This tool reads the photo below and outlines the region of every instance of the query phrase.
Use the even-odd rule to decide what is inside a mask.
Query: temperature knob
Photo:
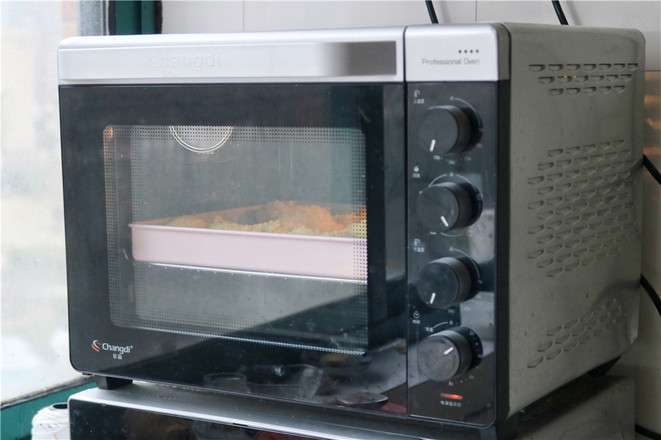
[[[463,261],[453,257],[444,257],[427,263],[420,271],[416,281],[417,292],[422,301],[432,308],[441,309],[466,300],[476,294],[479,289],[479,284],[476,266],[472,261]]]
[[[421,223],[431,231],[440,233],[468,226],[478,218],[481,211],[481,197],[477,189],[468,183],[460,183],[449,181],[445,181],[432,184],[420,192],[417,211]]]
[[[453,105],[445,105],[428,108],[422,115],[418,129],[418,138],[420,147],[430,154],[437,155],[443,155],[449,153],[459,153],[469,150],[478,142],[481,135],[481,125],[478,117],[471,109],[463,108]]]
[[[483,353],[482,344],[475,332],[465,327],[454,327],[429,336],[418,345],[418,367],[421,374],[431,380],[442,382],[461,375],[478,365]]]

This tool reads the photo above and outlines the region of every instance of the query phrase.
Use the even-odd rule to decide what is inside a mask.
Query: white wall
[[[163,10],[165,33],[217,32],[399,25],[429,23],[427,12],[423,0],[389,1],[219,1],[180,1],[166,0]],[[641,30],[645,35],[647,42],[648,93],[646,99],[647,125],[646,154],[661,168],[661,16],[661,1],[580,1],[564,0],[562,4],[570,24],[592,26],[632,27]],[[640,335],[635,347],[615,366],[615,372],[628,375],[637,382],[637,423],[656,432],[661,432],[661,320],[647,296],[641,299]],[[493,1],[489,0],[445,1],[433,0],[440,22],[462,23],[478,21],[501,21],[545,23],[558,23],[550,1]],[[646,173],[644,187],[644,227],[643,274],[661,292],[661,189]]]
[[[571,1],[563,0],[561,4],[570,25],[620,27],[635,28],[643,32],[647,41],[647,70],[660,70],[661,38],[661,1],[657,0],[653,1]],[[503,21],[557,24],[558,21],[550,1],[537,1],[478,1],[477,6],[477,21]]]
[[[220,1],[196,0],[165,0],[163,33],[215,32],[380,26],[429,23],[427,12],[423,0],[376,1],[368,0],[337,1],[333,0],[293,0],[289,1],[263,0],[224,0]],[[660,56],[661,52],[661,0],[633,1],[621,1],[563,0],[564,10],[570,24],[593,26],[631,27],[639,29],[645,34],[648,44],[648,70],[661,70]],[[450,23],[463,23],[479,21],[500,21],[546,23],[558,23],[550,0],[512,1],[480,0],[461,0],[447,1],[433,0],[439,21]]]

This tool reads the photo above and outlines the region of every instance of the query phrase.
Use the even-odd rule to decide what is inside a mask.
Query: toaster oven
[[[644,40],[638,31],[516,24],[470,24],[361,29],[224,34],[85,37],[66,39],[59,47],[59,84],[72,365],[82,373],[95,375],[100,387],[111,388],[136,380],[203,388],[279,401],[284,407],[319,406],[336,413],[370,413],[389,420],[436,426],[493,427],[560,386],[617,358],[631,346],[637,334],[640,240]]]

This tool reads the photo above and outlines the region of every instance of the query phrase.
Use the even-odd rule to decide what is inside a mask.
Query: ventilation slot
[[[626,317],[623,309],[615,298],[607,302],[599,305],[582,316],[552,328],[546,332],[547,339],[540,342],[537,346],[534,354],[527,364],[527,368],[535,368],[544,363],[555,359],[563,354],[571,352],[609,332],[618,325],[624,322]]]
[[[639,67],[637,63],[586,63],[584,64],[537,64],[529,65],[529,70],[537,75],[539,84],[547,88],[548,94],[552,96],[567,96],[583,94],[591,95],[597,93],[605,94],[612,93],[623,93],[627,88],[628,84],[633,78],[632,72],[636,71]]]
[[[537,197],[526,205],[536,221],[527,230],[532,245],[526,256],[549,277],[556,277],[564,272],[570,272],[584,266],[588,266],[607,257],[618,253],[629,232],[634,226],[632,169],[636,163],[628,146],[620,140],[552,150],[547,151],[548,161],[540,162],[537,166],[538,174],[528,178],[528,184]]]

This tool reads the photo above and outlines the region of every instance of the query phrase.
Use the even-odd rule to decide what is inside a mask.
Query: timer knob
[[[420,147],[430,154],[439,155],[450,153],[459,153],[469,150],[479,140],[481,133],[479,118],[471,109],[463,108],[453,105],[442,105],[428,108],[422,115],[418,129],[418,138]]]
[[[431,380],[442,382],[461,375],[478,365],[483,353],[482,344],[475,332],[465,327],[454,327],[431,335],[424,339],[418,346],[418,367],[421,374]]]
[[[417,292],[422,301],[430,307],[437,309],[441,309],[468,299],[477,293],[479,284],[475,266],[471,261],[463,261],[453,257],[444,257],[427,263],[418,274],[416,284]]]
[[[434,232],[446,232],[453,229],[465,227],[473,223],[479,215],[481,210],[481,198],[478,190],[468,183],[460,183],[449,181],[434,183],[420,192],[417,212],[420,220],[425,227]]]

